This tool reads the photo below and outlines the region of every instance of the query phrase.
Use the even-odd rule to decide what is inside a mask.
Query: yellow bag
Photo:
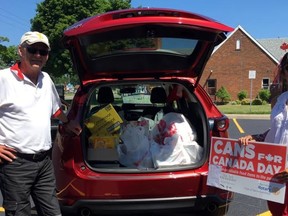
[[[119,134],[120,128],[121,123],[123,123],[123,121],[114,108],[111,104],[108,104],[108,105],[101,109],[95,113],[85,121],[85,124],[92,134],[94,136],[108,136],[112,135]]]

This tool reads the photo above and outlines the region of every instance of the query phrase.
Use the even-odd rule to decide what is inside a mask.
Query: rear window
[[[199,62],[201,57],[206,58],[203,54],[203,50],[207,49],[207,45],[211,46],[215,41],[215,33],[192,29],[186,26],[182,27],[147,25],[143,26],[125,27],[121,29],[112,30],[105,32],[93,32],[88,35],[79,36],[79,40],[81,49],[81,58],[86,68],[84,69],[90,72],[95,73],[99,76],[122,78],[126,76],[133,77],[146,77],[150,74],[157,74],[161,76],[165,74],[177,73],[191,70],[191,64],[194,62]]]
[[[170,54],[188,56],[186,55],[191,55],[198,41],[197,40],[181,38],[168,38],[165,37],[161,38],[134,38],[118,39],[99,42],[92,43],[85,47],[87,55],[90,60],[107,55],[120,54],[127,54],[133,52],[145,52],[166,53]]]

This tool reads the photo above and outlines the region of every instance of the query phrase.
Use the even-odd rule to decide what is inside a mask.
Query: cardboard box
[[[109,104],[98,111],[86,120],[85,124],[90,131],[92,135],[88,138],[88,149],[87,156],[88,160],[109,161],[118,161],[118,155],[116,147],[119,142],[120,125],[124,122],[123,121],[114,108],[111,104]]]
[[[117,150],[116,148],[112,149],[97,148],[99,149],[88,148],[87,157],[88,160],[106,161],[118,161],[119,157],[118,156]]]
[[[106,136],[102,137],[96,136],[89,137],[88,156],[87,154],[88,160],[107,161],[114,161],[118,160],[118,155],[117,151],[116,146],[119,142],[119,136]]]
[[[92,135],[94,136],[89,137],[88,143],[89,141],[89,148],[98,149],[100,148],[105,149],[114,149],[119,142],[119,136],[101,136],[103,137]]]

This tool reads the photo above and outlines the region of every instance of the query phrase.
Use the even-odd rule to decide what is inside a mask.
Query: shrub
[[[246,98],[247,98],[248,93],[246,92],[248,91],[243,90],[241,91],[237,94],[238,99],[241,101]]]
[[[232,105],[240,105],[241,103],[241,101],[239,100],[234,100],[236,101],[232,101],[231,104]]]
[[[271,95],[269,90],[265,89],[263,89],[259,91],[258,96],[262,101],[264,101],[268,102],[270,98]]]
[[[221,88],[215,93],[216,97],[218,97],[222,103],[225,102],[231,101],[230,100],[231,96],[230,95],[226,89],[225,87],[221,86]]]
[[[250,99],[245,99],[241,101],[241,105],[250,105]]]
[[[252,102],[252,105],[262,105],[262,100],[257,98],[258,99],[254,99]]]

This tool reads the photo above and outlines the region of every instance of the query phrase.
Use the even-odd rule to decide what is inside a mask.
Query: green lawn
[[[218,109],[222,112],[226,114],[270,114],[271,110],[271,106],[270,104],[262,105],[233,105],[227,104],[229,105],[217,105]]]

